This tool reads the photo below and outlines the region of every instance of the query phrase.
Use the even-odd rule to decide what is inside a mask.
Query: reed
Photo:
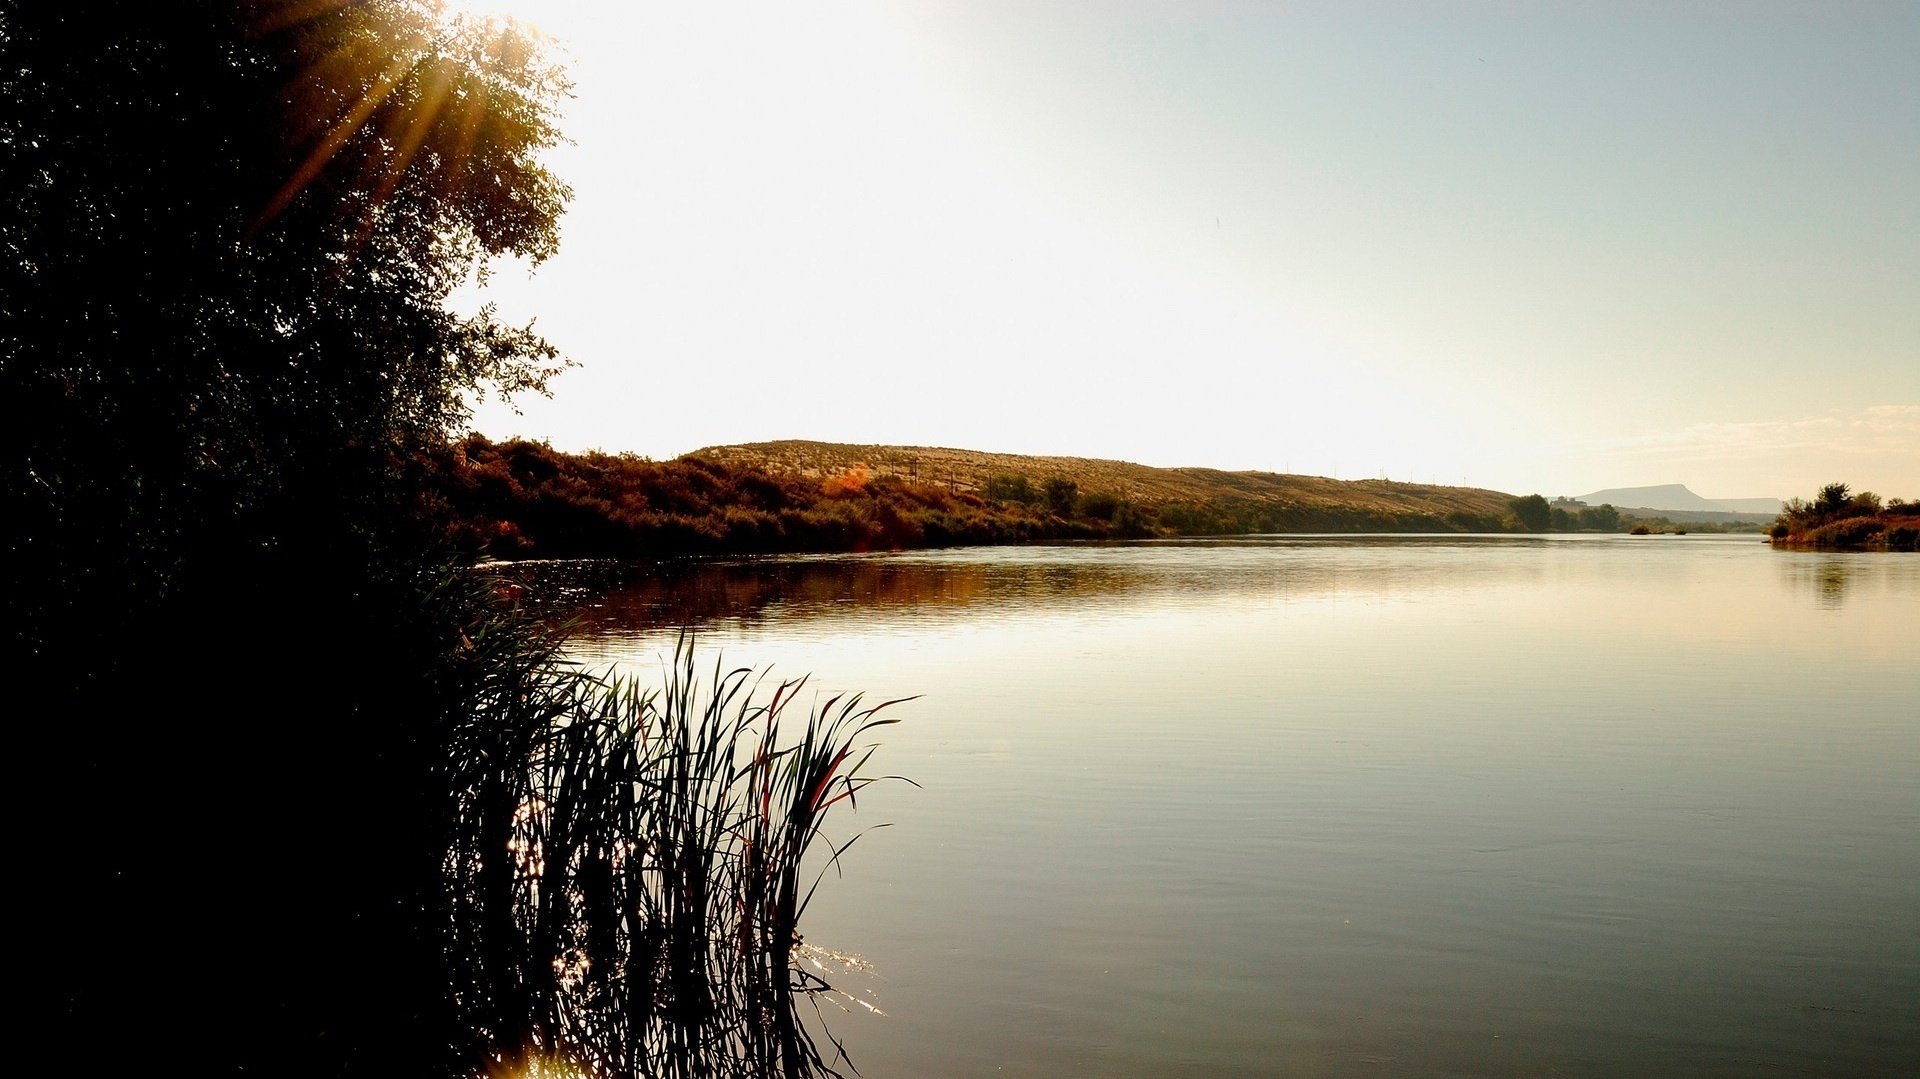
[[[798,1009],[832,987],[794,966],[797,927],[821,879],[858,835],[837,846],[823,832],[830,813],[885,777],[868,776],[870,731],[897,721],[854,694],[817,702],[797,721],[805,680],[770,683],[749,669],[714,665],[702,678],[690,640],[681,638],[661,686],[585,672],[562,661],[554,640],[504,625],[469,641],[486,675],[447,758],[451,810],[445,867],[447,951],[456,1015],[474,1039],[464,1055],[492,1070],[532,1073],[535,1062],[590,1076],[837,1075],[847,1056],[835,1041],[831,1057],[816,1044]]]

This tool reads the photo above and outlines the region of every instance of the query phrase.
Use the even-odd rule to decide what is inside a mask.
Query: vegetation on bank
[[[1286,511],[1299,521],[1316,514],[1335,531],[1343,519],[1387,531],[1431,530],[1456,531],[1469,525],[1499,530],[1509,515],[1509,495],[1496,491],[1374,479],[1348,480],[1258,471],[1231,471],[1192,467],[1163,468],[1121,461],[1061,456],[1032,456],[950,448],[839,444],[797,440],[710,447],[689,456],[823,481],[854,468],[961,493],[976,493],[995,500],[1031,504],[1056,480],[1070,481],[1077,492],[1113,498],[1154,513],[1178,506],[1200,517],[1219,516],[1216,528],[1202,522],[1168,528],[1186,534],[1245,532],[1234,520],[1256,516],[1251,510]],[[1444,528],[1445,520],[1456,513],[1458,527]]]
[[[451,810],[446,874],[447,976],[464,1060],[492,1061],[487,1074],[671,1075],[836,1076],[844,1053],[823,1054],[795,1005],[807,993],[847,1003],[814,971],[833,956],[803,946],[797,929],[819,881],[859,836],[832,841],[824,825],[871,784],[869,734],[896,719],[850,695],[817,702],[803,719],[792,712],[805,680],[764,686],[751,670],[718,666],[703,676],[684,636],[659,689],[590,677],[556,660],[553,638],[507,618],[475,642],[492,673],[454,731],[446,774]]]
[[[852,447],[795,444],[828,449],[804,469],[773,455],[752,457],[736,447],[663,461],[593,452],[571,455],[524,439],[496,442],[476,435],[424,457],[441,510],[460,541],[499,558],[817,551],[855,551],[1050,541],[1299,532],[1490,532],[1534,530],[1516,514],[1516,501],[1498,492],[1193,469],[1165,470],[1114,462],[1090,462],[969,453],[986,466],[963,477],[955,468],[882,471]],[[1573,530],[1607,525],[1610,506],[1572,520]],[[1562,523],[1542,515],[1539,532]]]
[[[632,1063],[630,1074],[812,1074],[821,1061],[795,1040],[794,883],[827,805],[856,788],[857,707],[808,723],[797,751],[768,743],[778,708],[747,704],[731,674],[695,708],[683,664],[661,699],[594,679],[559,662],[552,639],[501,608],[445,534],[431,468],[477,393],[537,389],[561,364],[532,327],[448,312],[449,294],[497,257],[540,259],[554,251],[567,188],[544,166],[566,84],[535,35],[429,0],[100,0],[0,8],[0,383],[9,439],[0,469],[5,654],[33,683],[23,697],[21,803],[33,811],[15,858],[34,883],[19,891],[35,1042],[84,1073],[135,1074],[174,1058],[210,1074],[476,1076],[530,1054]],[[715,697],[728,699],[729,742],[704,742]]]
[[[1846,483],[1830,483],[1823,487],[1811,502],[1793,498],[1768,532],[1775,547],[1802,549],[1854,551],[1920,551],[1920,502],[1896,498],[1885,500],[1873,492],[1854,493]]]
[[[461,543],[500,558],[807,551],[856,551],[1145,535],[1144,528],[1124,504],[1108,508],[1095,499],[1073,498],[1073,512],[1061,517],[1042,504],[1010,503],[852,468],[821,480],[691,457],[662,462],[596,453],[567,454],[527,441],[493,442],[475,435],[427,458],[441,507]]]
[[[1761,535],[1766,533],[1767,526],[1758,522],[1713,520],[1702,521],[1676,520],[1663,514],[1644,515],[1620,510],[1618,530],[1633,535],[1665,534],[1684,535],[1691,533],[1721,535]]]

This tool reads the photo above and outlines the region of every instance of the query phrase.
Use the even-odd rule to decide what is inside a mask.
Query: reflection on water
[[[1347,594],[1389,595],[1433,587],[1454,588],[1475,580],[1511,579],[1516,569],[1489,565],[1479,556],[1487,550],[1537,548],[1547,540],[1529,537],[1289,537],[1195,540],[1119,545],[1006,548],[858,556],[805,556],[635,564],[604,562],[529,562],[500,567],[497,572],[523,585],[529,602],[571,620],[588,637],[688,628],[702,631],[871,616],[875,611],[914,621],[951,621],[968,618],[980,608],[1011,605],[1023,611],[1064,610],[1084,612],[1208,596],[1299,598]],[[1404,564],[1396,553],[1414,549],[1428,552],[1422,565]],[[1348,553],[1341,561],[1319,556],[1328,549]]]
[[[866,1076],[1538,1074],[1920,1075],[1920,729],[1909,688],[1920,625],[1920,558],[1777,553],[1748,537],[1421,539],[1348,538],[1009,549],[679,565],[653,577],[556,567],[519,573],[587,625],[578,655],[649,671],[684,621],[735,661],[812,672],[822,689],[922,696],[889,732],[880,765],[923,784],[861,802],[861,824],[881,823],[819,891],[807,943],[872,961],[871,1003],[829,1023]]]
[[[1799,558],[1783,562],[1783,568],[1795,581],[1798,587],[1814,597],[1822,610],[1837,610],[1844,604],[1855,572],[1856,560],[1867,555],[1822,553],[1802,553]]]

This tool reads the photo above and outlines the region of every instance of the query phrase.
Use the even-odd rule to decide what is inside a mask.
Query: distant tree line
[[[1081,492],[1076,481],[1063,477],[1052,477],[1037,486],[1023,473],[999,473],[989,476],[981,486],[981,496],[991,502],[1019,505],[1042,510],[1050,516],[1065,520],[1080,518],[1103,522],[1111,526],[1115,534],[1123,536],[1144,536],[1156,531],[1149,516],[1143,509],[1120,495],[1106,491]]]
[[[1511,519],[1508,524],[1530,532],[1619,532],[1629,523],[1617,509],[1609,504],[1593,507],[1569,508],[1551,505],[1541,494],[1531,494],[1510,500]]]
[[[1677,523],[1663,516],[1638,516],[1611,506],[1554,506],[1538,493],[1511,498],[1504,513],[1402,511],[1373,504],[1330,505],[1236,496],[1143,505],[1112,491],[1083,491],[1072,478],[1003,472],[987,475],[976,492],[857,467],[825,477],[792,469],[691,456],[667,461],[596,452],[569,454],[525,439],[496,442],[473,434],[426,455],[422,462],[448,532],[457,543],[501,558],[872,550],[1170,536],[1377,532],[1430,533],[1646,533],[1760,531],[1762,526],[1735,522]],[[1860,511],[1878,501],[1872,494],[1848,497],[1846,505]]]
[[[1623,518],[1610,506],[1556,516],[1538,495],[1519,500],[1510,514],[1399,511],[1381,506],[1310,504],[1240,497],[1143,505],[1113,491],[1083,491],[1073,479],[1006,472],[988,475],[976,493],[857,467],[827,476],[691,456],[667,461],[595,452],[571,454],[525,439],[496,442],[476,434],[422,456],[439,515],[455,542],[500,558],[867,550],[1150,537],[1325,532],[1485,532],[1614,529]]]
[[[808,551],[859,551],[1122,537],[1149,534],[1145,520],[1104,499],[1080,497],[1070,480],[1019,489],[1020,498],[1000,499],[857,469],[822,478],[691,457],[659,462],[627,454],[565,453],[540,443],[514,439],[497,443],[476,435],[424,457],[443,517],[456,542],[498,557],[648,556],[661,554]]]

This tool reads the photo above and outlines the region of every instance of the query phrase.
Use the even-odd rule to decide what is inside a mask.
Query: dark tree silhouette
[[[1078,492],[1077,484],[1072,480],[1060,476],[1047,480],[1044,486],[1044,497],[1049,512],[1059,517],[1072,517],[1076,508]]]
[[[528,34],[447,20],[435,4],[410,0],[85,0],[8,3],[0,12],[0,395],[12,450],[0,464],[9,668],[29,673],[28,801],[34,805],[30,934],[49,949],[31,992],[55,1007],[38,1040],[85,1071],[111,1073],[178,1059],[199,1071],[418,1074],[444,1055],[423,894],[433,873],[433,717],[446,709],[460,645],[452,609],[431,592],[436,570],[407,464],[460,422],[468,393],[536,388],[559,367],[554,350],[527,328],[448,314],[445,298],[490,256],[551,254],[567,190],[538,159],[558,138],[551,111],[566,85]]]
[[[1835,482],[1823,486],[1817,495],[1814,505],[1817,511],[1824,515],[1831,517],[1849,509],[1852,498],[1850,487],[1847,483]]]
[[[1546,531],[1551,523],[1551,507],[1542,495],[1535,494],[1510,499],[1509,507],[1517,520],[1530,531]]]
[[[509,391],[538,385],[555,369],[554,351],[526,329],[449,315],[441,301],[486,255],[551,253],[565,189],[537,163],[536,152],[557,140],[548,109],[562,85],[522,34],[478,35],[417,3],[95,2],[15,9],[5,16],[0,145],[7,197],[0,223],[0,310],[6,313],[0,378],[17,452],[7,460],[6,491],[14,550],[35,560],[33,597],[63,607],[94,586],[120,589],[90,572],[97,563],[131,568],[141,598],[163,597],[214,535],[222,547],[283,536],[285,498],[347,465],[351,474],[441,436],[462,414],[462,394],[487,383]]]

